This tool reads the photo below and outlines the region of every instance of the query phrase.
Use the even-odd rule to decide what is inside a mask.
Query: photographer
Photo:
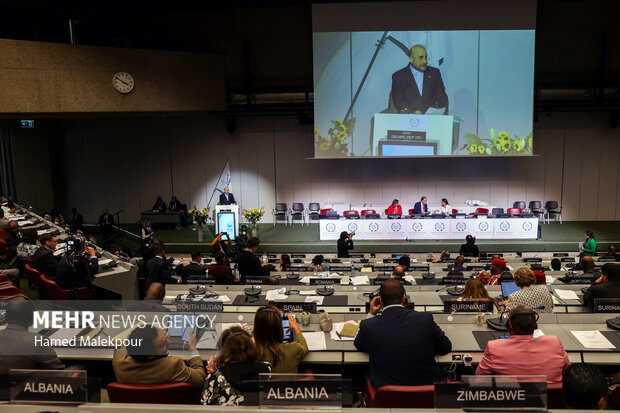
[[[165,257],[165,249],[163,244],[155,244],[154,250],[155,256],[154,258],[150,259],[146,265],[146,271],[147,273],[144,292],[147,291],[151,283],[158,282],[164,284],[175,284],[179,281],[171,275],[170,265],[168,261]]]
[[[228,248],[231,244],[231,242],[228,233],[224,232],[220,232],[211,243],[212,253],[214,257],[217,252],[223,252],[227,258],[229,256],[228,252]]]
[[[344,231],[340,233],[340,237],[337,242],[337,254],[338,258],[349,258],[349,250],[353,250],[354,246],[352,239],[356,232],[348,233]]]
[[[81,287],[86,287],[93,289],[91,281],[98,272],[98,260],[94,248],[87,246],[83,238],[80,237],[67,240],[67,251],[58,264],[56,271],[56,281],[64,290],[72,290]]]

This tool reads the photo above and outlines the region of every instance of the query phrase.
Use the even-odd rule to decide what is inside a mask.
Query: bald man
[[[422,45],[414,45],[410,50],[409,56],[410,64],[392,75],[392,86],[391,95],[394,105],[399,113],[424,114],[430,107],[435,108],[445,108],[445,114],[448,110],[448,97],[446,94],[440,71],[436,68],[427,65],[427,51]]]
[[[220,205],[224,205],[237,204],[233,195],[230,191],[228,187],[224,187],[224,191],[220,196]]]

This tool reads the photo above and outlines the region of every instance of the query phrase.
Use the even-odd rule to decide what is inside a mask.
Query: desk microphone
[[[507,319],[505,315],[507,311],[504,305],[504,310],[501,312],[499,317],[494,319],[486,319],[487,326],[495,330],[502,331],[508,331],[507,324]],[[546,307],[543,305],[536,307],[532,308],[532,310],[544,310]]]
[[[324,287],[320,287],[316,289],[316,293],[319,295],[324,296],[329,296],[333,294],[334,294],[334,288],[326,285],[322,286]]]

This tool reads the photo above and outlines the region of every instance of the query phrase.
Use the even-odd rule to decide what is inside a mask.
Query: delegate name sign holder
[[[260,373],[259,378],[259,407],[264,408],[293,408],[297,407],[334,410],[342,408],[343,396],[342,376],[338,374],[311,375],[315,378],[308,381],[309,375],[305,374],[270,374]]]
[[[55,404],[82,404],[88,402],[87,379],[87,372],[83,370],[36,370],[17,369],[9,371],[10,393],[10,402],[17,402],[48,403]]]
[[[474,411],[513,411],[517,410],[538,411],[547,411],[547,389],[546,376],[540,375],[522,376],[462,376],[462,383],[441,383],[435,384],[435,409],[460,409]]]

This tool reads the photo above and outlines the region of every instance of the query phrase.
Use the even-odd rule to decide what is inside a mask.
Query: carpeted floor
[[[542,237],[538,240],[480,240],[476,242],[482,251],[577,251],[579,242],[583,240],[586,229],[593,231],[597,239],[599,251],[605,251],[610,244],[620,246],[620,221],[598,222],[574,222],[542,224]],[[281,224],[259,224],[258,235],[261,241],[261,250],[269,252],[294,252],[327,253],[335,252],[335,241],[320,241],[318,223],[307,225],[296,224],[289,226]],[[430,240],[420,241],[355,241],[355,252],[437,252],[444,249],[457,250],[463,241]],[[210,243],[214,236],[214,227],[206,226],[203,242],[198,242],[198,235],[194,227],[188,227],[177,230],[173,228],[155,228],[156,235],[164,240],[168,252],[190,252],[196,250],[206,252],[210,251]],[[123,235],[114,240],[113,249],[128,249],[135,253],[139,248],[138,238]]]

